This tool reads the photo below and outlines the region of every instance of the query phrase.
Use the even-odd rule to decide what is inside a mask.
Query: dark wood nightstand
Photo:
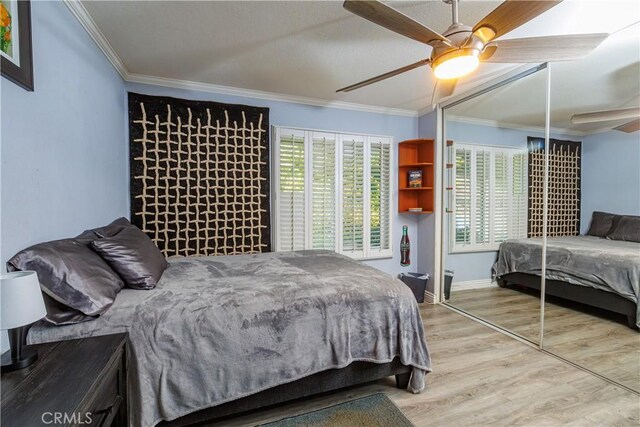
[[[38,360],[28,368],[1,375],[1,406],[2,424],[7,427],[12,426],[65,425],[74,426],[126,426],[128,419],[127,392],[127,334],[109,335],[29,346],[38,351]]]

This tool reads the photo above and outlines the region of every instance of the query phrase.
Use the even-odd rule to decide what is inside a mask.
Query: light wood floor
[[[303,400],[226,421],[218,425],[231,426],[251,426],[310,411],[375,392],[385,392],[417,426],[553,426],[557,425],[588,426],[638,426],[640,422],[640,402],[638,396],[480,324],[443,307],[424,304],[422,314],[434,371],[427,376],[427,389],[416,395],[395,388],[394,378],[390,378],[317,397]]]
[[[640,333],[628,327],[624,316],[613,315],[604,311],[570,303],[556,298],[548,298],[545,308],[544,348],[549,351],[635,390],[640,391]],[[507,288],[493,287],[452,292],[451,304],[461,309],[505,328],[534,341],[539,343],[539,319],[540,301],[539,296]]]

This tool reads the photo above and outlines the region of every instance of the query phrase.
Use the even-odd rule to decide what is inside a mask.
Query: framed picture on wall
[[[29,91],[33,91],[33,75],[31,29],[30,0],[0,0],[0,44],[1,68],[2,76]]]

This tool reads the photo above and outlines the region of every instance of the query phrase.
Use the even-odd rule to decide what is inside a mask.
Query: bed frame
[[[627,317],[628,326],[633,329],[639,329],[636,325],[636,317],[637,305],[633,302],[617,294],[594,288],[576,285],[561,281],[547,279],[545,282],[545,294],[550,295],[571,301],[591,306],[612,312],[621,314]],[[503,276],[498,279],[498,285],[502,287],[513,285],[519,286],[540,291],[541,287],[540,282],[540,276],[523,273],[511,273]]]
[[[381,364],[366,362],[354,362],[342,369],[333,369],[314,374],[296,381],[259,392],[246,397],[192,413],[169,422],[163,421],[157,426],[170,426],[174,427],[208,423],[214,421],[220,421],[225,418],[245,412],[327,392],[350,386],[373,381],[395,375],[397,388],[406,389],[408,385],[412,368],[401,363],[397,356],[392,362]]]

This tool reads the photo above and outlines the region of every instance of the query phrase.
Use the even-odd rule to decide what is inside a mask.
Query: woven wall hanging
[[[581,142],[550,139],[549,154],[548,199],[547,236],[552,237],[580,235],[581,185]],[[528,237],[543,237],[543,199],[545,158],[544,153],[544,139],[540,138],[528,137],[529,157],[529,192],[528,215]]]
[[[151,96],[129,93],[131,221],[149,235],[166,256],[220,255],[265,252],[270,251],[269,152],[269,109],[238,105]]]

